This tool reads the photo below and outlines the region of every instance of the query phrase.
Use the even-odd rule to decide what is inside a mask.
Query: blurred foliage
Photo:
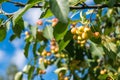
[[[84,8],[89,7],[89,6],[85,4],[85,0],[29,0],[28,3],[17,12],[8,17],[8,20],[12,17],[11,21],[12,25],[8,27],[12,27],[13,32],[14,32],[10,38],[10,41],[12,41],[17,37],[22,38],[24,37],[21,37],[23,33],[25,33],[24,38],[26,42],[24,48],[24,53],[25,57],[29,60],[29,62],[22,71],[18,72],[15,77],[14,79],[17,80],[22,80],[25,74],[26,75],[27,75],[28,80],[32,80],[36,77],[34,76],[39,76],[42,80],[42,76],[47,73],[46,72],[47,67],[51,65],[56,65],[57,67],[58,68],[54,71],[58,76],[58,80],[71,80],[69,79],[78,80],[119,80],[120,78],[120,8],[118,7],[114,7],[118,2],[119,4],[120,0],[94,0],[96,6],[103,5],[107,5],[107,8],[101,7],[100,9],[99,7],[95,9],[80,9],[82,10],[75,9],[71,9],[69,8],[70,6],[74,8],[75,6],[79,7],[83,6]],[[22,15],[29,9],[35,5],[39,5],[43,7],[41,7],[42,13],[40,16],[40,20],[37,21],[35,26],[29,25],[27,27],[24,25],[24,21],[22,19]],[[5,39],[7,31],[8,25],[4,25],[8,23],[8,21],[2,21],[1,19],[0,24],[1,24],[0,29],[0,40],[1,42]],[[12,74],[10,73],[11,71],[14,75],[15,74],[17,70],[14,65],[8,69],[8,74]],[[31,59],[30,54],[30,49],[32,49],[33,53],[33,57]],[[72,19],[76,16],[80,17],[78,20],[78,17],[76,21]],[[0,3],[1,3],[7,0],[2,0]],[[45,27],[42,30],[41,27]],[[2,14],[6,15],[7,14],[2,13]]]

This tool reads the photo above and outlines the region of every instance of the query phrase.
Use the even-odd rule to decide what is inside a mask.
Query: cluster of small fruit
[[[59,47],[55,39],[53,39],[50,41],[50,45],[51,53],[58,53],[59,49]]]
[[[92,33],[91,29],[89,28],[91,27],[85,26],[81,26],[79,27],[72,27],[71,32],[73,35],[73,39],[76,40],[77,43],[80,44],[81,47],[83,47],[88,39],[91,37]]]
[[[71,32],[73,35],[73,39],[76,40],[77,43],[80,44],[81,47],[83,47],[89,38],[90,39],[92,37],[99,38],[100,37],[100,33],[98,32],[93,33],[91,30],[91,28],[87,26],[82,26],[78,27],[72,26]]]
[[[50,21],[53,23],[51,24],[53,28],[54,27],[55,27],[59,20],[56,18],[54,18]],[[39,20],[35,23],[38,25],[42,26],[43,25],[43,21],[42,20]]]

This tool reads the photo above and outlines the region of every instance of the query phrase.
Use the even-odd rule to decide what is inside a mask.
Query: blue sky
[[[0,43],[0,73],[1,75],[5,75],[5,71],[10,64],[13,63],[17,65],[20,70],[22,70],[22,69],[25,65],[26,63],[27,65],[27,61],[23,54],[24,42],[25,44],[24,39],[24,37],[20,38],[20,39],[18,38],[11,42],[9,40],[10,37],[12,33],[13,33],[11,29],[7,32],[7,36],[5,40],[1,42]],[[23,16],[24,21],[25,21],[32,25],[35,25],[36,21],[38,20],[41,13],[40,9],[39,9],[31,8],[33,9],[29,9]],[[13,13],[19,9],[19,7],[17,7],[10,3],[3,3],[2,5],[2,9],[6,12],[11,14],[12,13]],[[94,4],[93,0],[87,0],[86,3],[88,5]],[[11,0],[14,1],[18,1],[24,3],[28,2],[26,1],[28,0]],[[49,71],[47,72],[51,72],[51,69],[53,69],[52,72],[55,68],[54,69],[52,65],[52,67],[50,66],[47,70]],[[51,78],[54,76],[52,76],[54,73],[50,74],[49,74],[49,78],[50,76]],[[53,80],[58,80],[54,78],[56,77],[58,77],[56,76],[55,75]],[[24,33],[22,33],[22,36],[24,36]],[[74,18],[78,18],[76,17],[78,16],[74,17]],[[48,75],[47,73],[46,76],[48,76]],[[1,19],[1,14],[0,17]]]

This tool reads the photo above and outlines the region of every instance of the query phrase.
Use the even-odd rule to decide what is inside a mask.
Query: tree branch
[[[71,11],[73,9],[94,9],[103,8],[110,7],[106,4],[95,4],[97,5],[84,6],[70,6]],[[25,4],[18,2],[10,1],[6,1],[14,4],[17,6],[23,7],[27,4]],[[44,6],[36,5],[38,6],[34,6],[31,8],[42,8]],[[120,3],[118,3],[113,6],[114,7],[120,7]]]

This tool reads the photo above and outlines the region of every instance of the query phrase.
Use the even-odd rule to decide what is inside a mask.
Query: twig
[[[96,9],[110,7],[106,4],[95,4],[97,5],[84,6],[70,6],[71,11],[73,9]],[[23,6],[27,5],[19,2],[10,1],[6,1],[14,4],[17,6],[25,7]],[[36,6],[31,7],[33,8],[42,8],[44,6],[40,5],[36,5]],[[120,3],[117,3],[116,5],[115,3],[113,7],[120,7]]]
[[[5,22],[2,22],[2,25],[1,23],[0,27],[5,25],[5,24],[13,18],[13,14],[12,16],[8,18]]]

